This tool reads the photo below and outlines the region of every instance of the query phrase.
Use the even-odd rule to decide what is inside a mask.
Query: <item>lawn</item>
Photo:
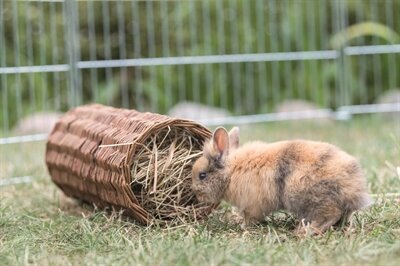
[[[236,221],[230,207],[223,203],[206,221],[171,227],[144,227],[115,213],[111,214],[80,205],[64,196],[50,180],[44,165],[44,142],[0,146],[1,158],[0,179],[16,176],[32,175],[36,178],[30,183],[0,187],[0,265],[22,265],[26,264],[47,265],[138,265],[240,265],[245,264],[312,265],[397,265],[400,261],[400,176],[396,169],[400,164],[400,125],[398,121],[388,120],[377,116],[356,118],[351,121],[314,123],[304,122],[246,125],[241,127],[242,142],[257,139],[272,141],[284,139],[302,138],[327,141],[336,144],[359,159],[367,176],[370,191],[374,194],[375,204],[368,209],[354,214],[350,225],[341,229],[328,231],[325,235],[301,239],[296,238],[292,233],[296,220],[290,215],[279,212],[266,219],[265,223],[242,231]]]

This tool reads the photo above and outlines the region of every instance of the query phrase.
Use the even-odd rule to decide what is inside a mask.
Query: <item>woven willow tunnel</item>
[[[190,188],[191,178],[191,167],[195,159],[201,155],[203,141],[211,136],[210,131],[197,123],[152,113],[143,113],[132,110],[118,109],[95,104],[78,107],[66,113],[56,124],[48,139],[46,153],[46,161],[49,172],[54,183],[68,196],[92,203],[101,208],[110,207],[119,210],[145,224],[149,224],[153,221],[174,221],[183,222],[189,219],[199,219],[205,217],[211,210],[212,206],[198,203]]]

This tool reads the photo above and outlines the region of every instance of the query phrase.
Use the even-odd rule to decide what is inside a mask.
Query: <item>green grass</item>
[[[322,236],[299,239],[291,233],[296,223],[295,217],[282,213],[277,213],[267,218],[264,224],[242,231],[236,222],[229,206],[222,204],[206,221],[165,228],[141,226],[119,215],[95,211],[63,196],[57,187],[50,181],[44,165],[44,143],[35,143],[1,146],[1,164],[0,179],[14,176],[31,175],[38,178],[32,183],[0,187],[0,265],[22,265],[26,264],[47,265],[177,265],[232,265],[255,264],[302,265],[396,265],[400,260],[400,196],[388,197],[383,193],[400,193],[400,177],[395,171],[400,165],[400,125],[396,122],[374,118],[358,118],[351,122],[317,124],[301,122],[291,123],[277,123],[243,126],[241,132],[243,141],[254,139],[269,141],[292,138],[304,138],[332,142],[359,158],[367,176],[371,193],[379,194],[373,207],[353,215],[350,226],[328,232]]]

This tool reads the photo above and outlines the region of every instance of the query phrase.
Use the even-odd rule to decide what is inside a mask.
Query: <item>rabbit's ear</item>
[[[229,150],[229,138],[228,133],[225,128],[221,127],[220,127],[216,129],[213,134],[213,145],[215,149],[219,154],[220,157],[224,156],[222,155],[227,155]]]
[[[235,126],[229,132],[229,148],[231,149],[235,149],[239,147],[239,128]]]

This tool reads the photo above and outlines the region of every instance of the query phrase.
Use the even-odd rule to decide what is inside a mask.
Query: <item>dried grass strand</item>
[[[191,166],[194,160],[202,154],[202,143],[196,141],[193,135],[183,129],[179,130],[168,128],[168,131],[163,130],[157,133],[157,136],[151,136],[146,142],[148,145],[138,151],[138,156],[149,158],[145,161],[136,161],[132,167],[132,179],[131,184],[141,184],[142,186],[138,199],[145,208],[151,210],[151,215],[158,219],[169,219],[172,217],[179,220],[184,220],[190,217],[198,216],[201,211],[196,205],[199,205],[190,189],[191,177]],[[192,211],[197,208],[196,212]]]

